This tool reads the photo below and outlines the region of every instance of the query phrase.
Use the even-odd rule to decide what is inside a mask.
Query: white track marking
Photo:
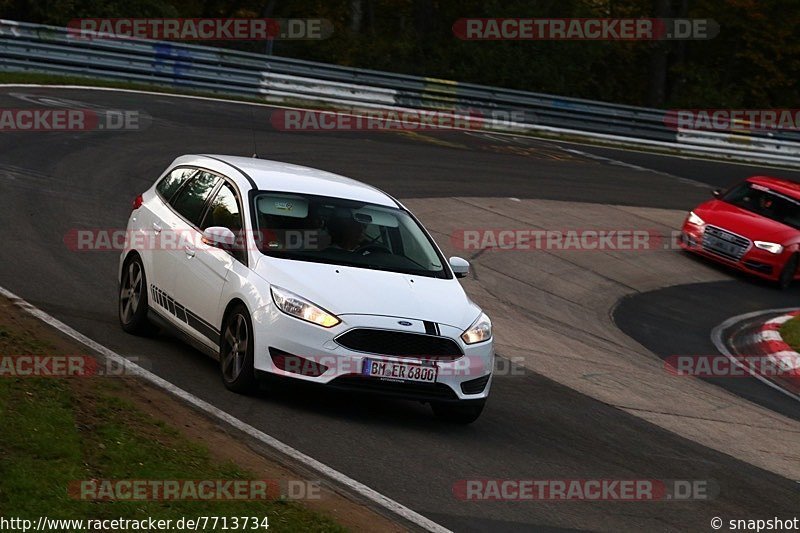
[[[653,173],[672,178],[691,186],[703,188],[711,188],[710,185],[694,180],[674,175],[669,173],[656,170],[606,157],[575,149],[557,146],[560,150],[586,158],[608,163],[609,164],[635,170]]]
[[[771,324],[780,325],[790,320],[796,316],[790,315],[782,315],[784,316],[777,317],[770,320],[765,323],[766,324]]]
[[[553,144],[553,147],[563,152],[569,153],[587,159],[592,160],[611,165],[630,169],[642,172],[648,172],[664,176],[692,186],[709,189],[710,185],[691,179],[625,162],[615,159],[571,148],[567,148],[557,144]],[[509,143],[508,136],[516,135],[512,133],[492,134],[480,132],[472,132],[466,131],[465,133],[472,136],[486,138],[497,141]],[[560,142],[553,139],[540,139],[528,136],[520,136],[521,139],[530,139],[538,142],[553,143]]]
[[[264,433],[229,414],[137,365],[129,360],[84,335],[31,304],[1,286],[0,294],[10,299],[18,307],[79,342],[113,362],[122,365],[133,374],[179,398],[219,420],[248,435],[322,475],[336,482],[385,509],[428,531],[439,533],[451,533],[449,530],[363,484],[295,449],[271,436]]]
[[[757,333],[756,336],[758,340],[762,342],[777,341],[782,341],[782,337],[777,330],[765,330]]]
[[[759,311],[744,314],[732,317],[726,320],[714,328],[711,333],[711,339],[718,351],[723,354],[739,367],[745,370],[748,370],[727,348],[722,338],[724,331],[730,328],[737,323],[767,314],[792,312],[797,310],[796,306],[795,308],[791,308],[775,309]],[[758,374],[750,374],[770,387],[790,397],[795,400],[800,401],[800,396],[785,390],[773,382]]]
[[[776,362],[783,371],[789,371],[800,367],[800,361],[798,361],[798,353],[793,351],[782,351],[768,355],[768,358]],[[792,362],[787,364],[787,360]]]

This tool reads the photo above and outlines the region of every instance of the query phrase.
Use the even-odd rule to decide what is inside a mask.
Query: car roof
[[[783,178],[764,176],[751,176],[747,181],[765,186],[792,198],[800,200],[800,183]]]
[[[398,203],[390,196],[377,188],[350,178],[318,169],[277,161],[237,156],[205,154],[201,155],[187,155],[179,157],[174,161],[172,166],[181,165],[199,166],[218,172],[235,180],[242,190],[253,189],[315,195],[348,199],[392,207],[399,207]]]

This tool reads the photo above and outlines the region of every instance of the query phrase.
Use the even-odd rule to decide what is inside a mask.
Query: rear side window
[[[204,209],[206,201],[216,185],[220,178],[208,172],[201,171],[189,180],[184,187],[182,187],[175,197],[170,203],[177,212],[195,226],[199,225]]]
[[[175,169],[166,176],[158,183],[156,188],[161,197],[168,202],[185,181],[196,171],[196,169],[183,167]]]

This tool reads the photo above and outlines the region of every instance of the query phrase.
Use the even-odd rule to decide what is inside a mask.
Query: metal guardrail
[[[666,111],[563,97],[320,63],[181,43],[133,39],[86,38],[64,28],[0,20],[0,72],[40,72],[147,83],[215,93],[256,97],[271,102],[302,102],[355,109],[378,109],[446,110],[487,117],[497,116],[514,117],[514,122],[488,119],[485,125],[489,129],[539,132],[554,135],[589,138],[613,144],[623,143],[691,153],[800,167],[800,135],[792,132],[740,134],[726,132],[678,131],[669,128],[665,122]]]

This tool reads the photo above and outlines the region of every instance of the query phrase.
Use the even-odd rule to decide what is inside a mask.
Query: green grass
[[[800,315],[782,324],[780,329],[780,333],[784,341],[792,347],[796,351],[800,351]]]
[[[54,348],[52,344],[28,335],[19,335],[14,332],[12,328],[4,325],[0,325],[0,354],[35,354],[50,353]]]
[[[287,531],[343,531],[341,527],[328,518],[309,510],[294,502],[284,500],[258,501],[172,501],[96,502],[79,500],[68,494],[69,483],[89,479],[177,479],[198,480],[259,479],[232,463],[221,464],[212,458],[207,448],[187,439],[174,429],[139,410],[132,403],[117,396],[122,385],[110,378],[79,382],[54,378],[5,378],[0,378],[0,508],[4,517],[17,517],[35,520],[40,516],[68,519],[178,519],[182,517],[217,516],[223,517],[246,516],[268,517],[270,530]],[[37,342],[6,327],[0,327],[0,348],[3,354],[46,353],[49,344]]]

